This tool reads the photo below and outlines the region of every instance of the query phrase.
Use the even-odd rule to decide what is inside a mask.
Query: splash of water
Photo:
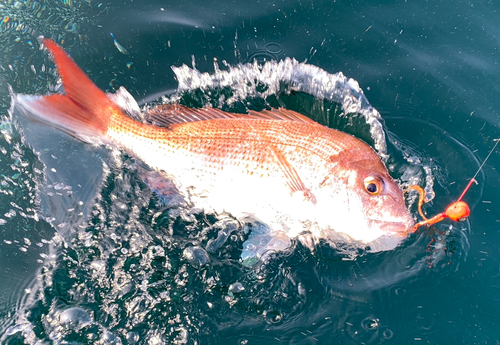
[[[220,70],[219,66],[215,64],[215,74],[202,73],[194,68],[190,68],[186,65],[172,68],[179,83],[178,89],[180,92],[188,90],[204,90],[220,88],[229,88],[232,92],[228,97],[224,97],[218,101],[229,105],[235,102],[251,97],[257,97],[263,99],[281,93],[302,92],[312,95],[317,99],[324,100],[341,105],[342,111],[342,116],[352,116],[356,114],[361,115],[370,127],[370,133],[376,149],[381,157],[386,158],[387,150],[385,135],[379,112],[370,105],[358,83],[354,79],[346,78],[341,72],[331,74],[316,66],[299,62],[294,59],[287,58],[281,61],[268,61],[262,65],[258,63],[241,64],[235,67],[227,65],[228,71]],[[322,123],[328,123],[327,119],[315,119]]]

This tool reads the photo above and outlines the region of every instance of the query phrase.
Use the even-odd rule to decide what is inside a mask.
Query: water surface
[[[144,172],[133,157],[80,143],[54,131],[10,121],[8,84],[17,92],[44,94],[58,82],[51,60],[40,50],[36,39],[40,34],[58,40],[100,88],[113,93],[122,85],[140,102],[176,101],[192,106],[208,105],[238,112],[270,105],[292,108],[332,127],[351,133],[377,146],[394,177],[402,183],[417,182],[436,194],[425,210],[433,216],[457,198],[499,135],[498,5],[493,2],[435,1],[416,3],[401,1],[297,1],[265,2],[107,2],[5,2],[0,4],[2,52],[0,59],[0,103],[3,119],[0,131],[0,338],[2,343],[166,344],[170,343],[301,344],[455,343],[482,344],[499,342],[498,323],[500,316],[499,281],[498,152],[494,153],[466,198],[473,211],[467,223],[446,223],[412,235],[393,251],[379,253],[351,252],[321,243],[314,254],[297,242],[291,251],[272,256],[266,264],[247,268],[239,260],[246,233],[228,220],[221,223],[211,216],[180,211],[166,204],[144,181]],[[287,58],[298,62],[284,71],[297,71],[288,78],[276,72],[287,62],[271,63],[273,73],[258,78],[253,74],[268,62]],[[383,125],[382,138],[366,122],[367,117]],[[358,101],[353,109],[338,96],[348,94]],[[339,72],[347,77],[334,89],[325,82],[340,77]],[[215,251],[207,250],[219,237],[225,239]],[[240,83],[241,73],[251,77],[249,86]],[[316,85],[310,75],[326,77]]]

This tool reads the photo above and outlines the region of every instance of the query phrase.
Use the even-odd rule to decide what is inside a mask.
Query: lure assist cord
[[[478,184],[476,178],[495,149],[499,143],[500,139],[494,139],[495,144],[474,175],[471,179],[458,199],[447,207],[445,211],[429,219],[424,214],[422,210],[422,206],[425,201],[425,192],[419,185],[413,185],[407,188],[404,193],[406,193],[411,190],[415,190],[419,193],[418,212],[424,220],[414,225],[412,233],[425,224],[430,226],[439,222],[447,218],[449,218],[454,221],[465,221],[470,214],[470,209],[467,203],[461,200],[474,182]]]

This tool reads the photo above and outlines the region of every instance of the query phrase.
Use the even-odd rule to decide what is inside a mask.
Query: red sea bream
[[[323,126],[295,112],[283,109],[275,109],[245,114],[232,114],[213,108],[193,109],[178,105],[162,105],[151,109],[144,115],[160,125],[144,123],[131,118],[87,77],[61,48],[50,39],[43,39],[43,44],[52,55],[63,83],[65,93],[46,96],[13,95],[15,106],[31,119],[59,129],[82,140],[96,139],[132,154],[173,182],[177,191],[194,207],[218,214],[228,213],[241,221],[257,220],[266,225],[274,238],[291,239],[307,232],[313,240],[323,239],[371,247],[373,251],[392,249],[405,237],[413,222],[400,189],[390,176],[385,166],[371,147],[351,135]]]

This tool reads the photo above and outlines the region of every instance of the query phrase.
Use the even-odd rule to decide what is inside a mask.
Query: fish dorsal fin
[[[164,104],[151,108],[144,113],[144,119],[148,122],[158,125],[167,127],[176,124],[217,119],[229,119],[242,117],[242,114],[236,114],[230,113],[214,108],[191,108],[177,104]]]
[[[291,121],[307,123],[318,124],[315,121],[305,116],[294,111],[285,109],[286,108],[282,108],[274,109],[269,110],[255,111],[250,110],[246,117],[248,118],[259,119],[276,120]]]
[[[159,105],[148,110],[143,114],[145,121],[149,122],[156,125],[168,127],[177,124],[200,121],[219,119],[242,119],[265,120],[298,121],[296,122],[317,123],[301,114],[283,108],[258,111],[251,111],[247,114],[238,114],[226,112],[215,108],[191,108],[177,104],[166,104]]]

